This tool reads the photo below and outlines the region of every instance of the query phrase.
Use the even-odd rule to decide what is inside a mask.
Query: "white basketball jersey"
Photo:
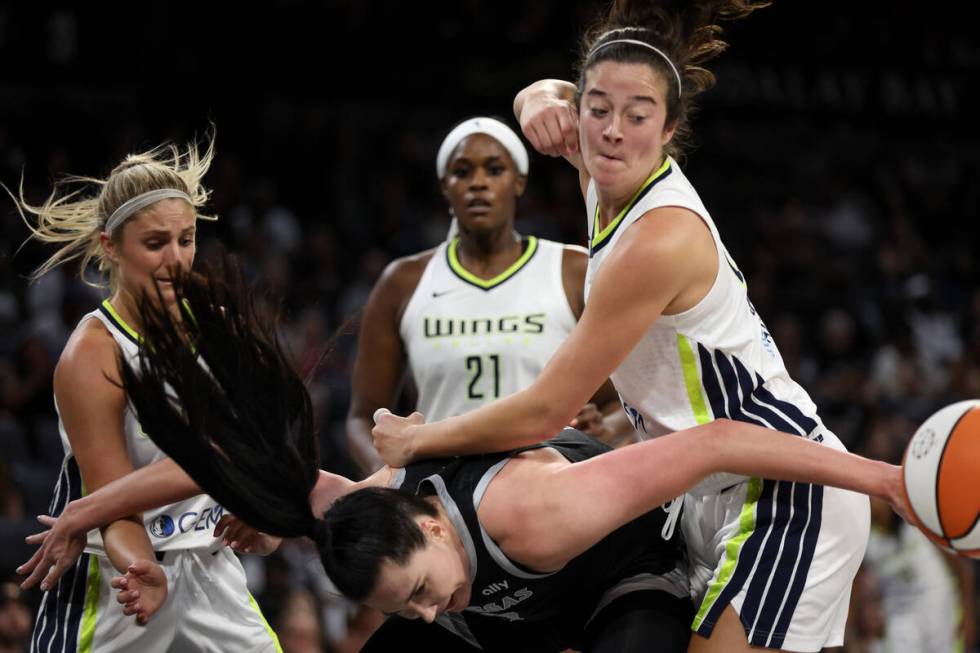
[[[598,231],[598,200],[593,182],[587,192],[590,244],[590,258],[586,281],[586,296],[602,264],[627,229],[647,212],[658,207],[675,206],[686,208],[699,216],[709,228],[718,254],[718,272],[711,289],[697,305],[679,314],[659,317],[611,376],[625,408],[641,438],[684,429],[722,417],[752,423],[821,441],[838,439],[824,429],[809,394],[790,378],[770,333],[748,298],[744,276],[730,257],[711,218],[697,194],[676,163],[668,156],[662,166],[650,177],[632,200],[606,228]],[[738,477],[718,477],[714,484],[730,485]],[[698,487],[710,492],[710,481]]]
[[[211,533],[224,511],[211,497],[202,494],[187,500],[143,512],[143,520],[150,540],[155,551],[211,547],[216,541]],[[131,404],[127,404],[123,418],[123,426],[128,454],[134,468],[141,468],[167,457],[143,431]],[[89,319],[96,319],[103,323],[120,348],[127,362],[137,365],[139,335],[125,323],[106,299],[99,308],[81,317],[80,325]],[[51,507],[59,513],[69,501],[83,496],[87,491],[83,488],[65,428],[59,413],[59,430],[65,453],[65,459]],[[100,530],[94,529],[88,533],[87,552],[105,556]]]
[[[526,388],[539,374],[560,344],[575,326],[576,320],[568,303],[562,281],[562,261],[565,245],[529,237],[523,254],[509,269],[489,281],[480,279],[462,267],[456,253],[458,238],[440,245],[429,262],[405,310],[400,323],[400,333],[419,396],[417,408],[430,422],[465,413],[483,405]]]

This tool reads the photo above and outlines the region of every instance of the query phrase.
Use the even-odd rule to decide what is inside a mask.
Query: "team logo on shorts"
[[[164,514],[159,516],[151,522],[149,529],[152,535],[159,538],[163,538],[171,536],[175,532],[175,527],[173,519],[167,515]]]

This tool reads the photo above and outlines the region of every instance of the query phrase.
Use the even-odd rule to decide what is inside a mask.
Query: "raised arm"
[[[562,156],[574,166],[579,174],[580,187],[584,198],[590,178],[584,165],[579,145],[579,127],[575,85],[564,80],[546,79],[536,82],[523,89],[516,95],[513,106],[514,114],[525,136],[538,152],[553,157]]]
[[[684,431],[673,433],[574,464],[558,462],[524,470],[515,466],[516,474],[496,480],[487,491],[480,512],[481,522],[507,554],[539,571],[554,570],[588,549],[614,530],[683,493],[711,474],[722,472],[778,480],[823,484],[882,498],[904,516],[908,515],[899,467],[844,452],[763,427],[721,419]]]
[[[372,431],[380,454],[387,464],[398,467],[414,459],[512,449],[551,438],[568,423],[635,346],[649,327],[666,309],[673,313],[693,305],[706,293],[717,271],[717,256],[709,233],[700,218],[685,210],[671,207],[653,210],[627,230],[598,273],[580,321],[529,388],[462,416],[422,425],[413,420],[386,414]]]

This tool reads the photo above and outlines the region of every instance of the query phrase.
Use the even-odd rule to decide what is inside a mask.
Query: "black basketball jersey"
[[[684,575],[676,570],[682,555],[677,540],[664,541],[660,535],[666,514],[657,508],[618,529],[560,570],[552,573],[539,573],[525,568],[508,558],[483,529],[477,516],[479,505],[490,482],[514,454],[533,449],[550,446],[572,462],[582,461],[610,450],[606,445],[574,429],[565,429],[559,436],[546,442],[509,452],[459,458],[424,461],[410,465],[396,480],[396,485],[420,494],[433,494],[438,496],[458,533],[469,558],[472,587],[470,604],[463,613],[472,635],[482,643],[484,638],[498,640],[504,622],[522,626],[516,631],[535,634],[535,650],[576,647],[590,618],[612,600],[632,591],[655,589],[681,595],[674,581],[667,578]]]

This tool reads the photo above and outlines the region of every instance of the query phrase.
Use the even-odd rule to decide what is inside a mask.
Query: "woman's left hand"
[[[123,607],[123,614],[128,615],[136,615],[136,623],[141,626],[147,624],[149,620],[162,606],[166,600],[168,591],[166,576],[161,566],[154,561],[146,560],[136,560],[129,566],[125,575],[114,577],[110,584],[112,588],[119,590],[116,599]]]

